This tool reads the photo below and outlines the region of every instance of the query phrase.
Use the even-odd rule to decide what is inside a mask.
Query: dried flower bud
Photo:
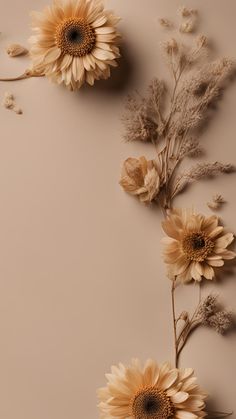
[[[164,44],[164,48],[168,55],[177,54],[179,49],[178,46],[178,45],[177,41],[173,38],[169,40],[165,43]]]
[[[8,92],[7,92],[4,94],[4,98],[2,104],[6,109],[13,109],[14,105],[14,98],[13,94],[12,94]]]
[[[190,17],[192,15],[196,15],[198,13],[197,9],[188,9],[187,7],[183,6],[179,9],[180,16],[181,15],[183,17]]]
[[[23,114],[23,112],[21,108],[14,106],[13,109],[14,112],[19,115]]]
[[[212,202],[208,202],[207,204],[210,209],[215,210],[219,209],[222,204],[226,202],[225,201],[224,198],[220,195],[219,194],[215,194],[212,198]]]
[[[12,93],[6,92],[5,92],[4,96],[5,98],[10,100],[14,100],[14,95]]]
[[[186,322],[189,321],[189,316],[188,312],[184,311],[183,311],[180,316],[179,318],[184,321]]]
[[[28,54],[29,50],[19,44],[10,44],[6,49],[7,54],[11,57],[14,57]]]
[[[193,20],[189,20],[191,21],[183,22],[178,30],[182,33],[192,33],[194,31],[195,27],[194,21]]]
[[[12,99],[6,98],[5,98],[3,102],[3,106],[7,109],[13,109],[14,105],[14,101]]]
[[[11,93],[7,92],[4,94],[4,98],[2,104],[6,109],[12,110],[17,114],[22,114],[23,112],[20,108],[16,106],[15,101],[14,95]]]
[[[149,161],[143,156],[137,159],[135,158],[129,158],[124,162],[120,184],[126,192],[139,197],[140,201],[144,202],[149,203],[154,200],[158,193],[160,188],[160,177],[157,168],[157,164],[152,160]]]
[[[199,35],[201,36],[197,37],[196,43],[198,48],[202,48],[207,46],[207,37],[204,35]]]
[[[160,25],[166,28],[171,28],[173,27],[173,23],[167,19],[165,18],[160,18],[159,21]]]

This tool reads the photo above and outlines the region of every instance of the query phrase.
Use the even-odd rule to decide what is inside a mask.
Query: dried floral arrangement
[[[79,89],[85,82],[92,86],[96,80],[109,78],[111,74],[111,67],[117,67],[117,60],[120,56],[119,44],[120,36],[117,30],[117,24],[121,18],[115,16],[112,11],[105,10],[101,0],[53,0],[52,6],[48,6],[41,12],[32,12],[32,29],[34,34],[30,39],[30,46],[29,50],[18,44],[12,44],[5,49],[10,58],[28,54],[31,60],[31,66],[21,76],[14,78],[1,78],[0,81],[13,81],[31,78],[32,77],[46,77],[58,84],[64,85],[69,89],[73,91]]]
[[[180,354],[194,331],[203,325],[211,328],[224,335],[233,325],[233,314],[221,307],[216,295],[209,295],[202,299],[192,314],[184,310],[177,315],[175,289],[191,281],[200,286],[202,280],[214,280],[217,271],[229,260],[235,259],[236,253],[228,248],[234,239],[233,234],[225,231],[216,215],[206,216],[199,214],[192,209],[178,209],[173,206],[174,198],[186,189],[188,185],[203,178],[233,172],[236,168],[231,164],[218,162],[198,163],[181,173],[181,163],[187,156],[198,157],[202,151],[198,140],[203,125],[211,115],[211,107],[219,98],[234,70],[233,62],[226,58],[210,61],[207,36],[202,35],[192,38],[190,43],[181,41],[184,34],[192,33],[196,29],[198,11],[184,7],[180,9],[181,23],[178,29],[178,39],[175,35],[162,44],[165,60],[171,73],[173,88],[158,79],[153,80],[149,87],[147,97],[133,96],[128,98],[124,119],[125,129],[125,140],[130,141],[139,141],[153,144],[156,156],[151,160],[143,156],[136,158],[130,157],[124,162],[120,184],[126,192],[137,197],[141,202],[161,208],[164,216],[162,227],[167,236],[163,239],[164,247],[164,261],[167,267],[167,275],[170,281],[174,338],[174,365],[167,363],[160,365],[149,359],[144,365],[135,358],[128,367],[122,364],[111,367],[111,373],[107,374],[107,385],[98,390],[100,417],[106,419],[192,419],[207,417],[226,417],[227,413],[207,411],[205,400],[207,395],[196,382],[193,368],[179,368]],[[225,199],[220,195],[215,195],[208,205],[213,210],[219,209]],[[175,30],[175,25],[167,19],[160,19],[160,24],[168,31]]]

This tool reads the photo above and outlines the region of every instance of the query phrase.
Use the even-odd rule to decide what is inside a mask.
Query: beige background
[[[114,73],[112,81],[98,83],[94,89],[87,87],[73,94],[42,79],[0,85],[0,97],[8,90],[15,94],[17,102],[24,110],[23,117],[1,108],[0,113],[0,374],[0,419],[57,419],[98,418],[95,390],[105,383],[104,376],[112,364],[120,361],[127,362],[135,355],[144,360],[150,356],[161,362],[173,358],[169,293],[170,289],[161,257],[161,213],[144,207],[124,193],[118,185],[121,163],[128,155],[137,156],[143,153],[152,155],[152,149],[138,144],[125,144],[122,140],[122,125],[120,119],[126,94],[136,88],[143,90],[154,75],[166,76],[158,45],[164,35],[158,24],[158,17],[175,17],[178,0],[111,0],[106,2],[123,18],[120,27],[125,39],[125,59]],[[201,329],[192,339],[182,358],[182,365],[194,367],[201,383],[214,397],[214,409],[235,410],[236,333],[224,338],[211,331]],[[32,9],[41,9],[47,0],[0,0],[0,63],[1,75],[18,74],[24,70],[28,62],[27,58],[9,59],[4,52],[5,46],[14,41],[25,43],[30,33],[28,13]],[[221,55],[235,56],[236,28],[235,24],[236,0],[185,1],[186,6],[198,7],[201,13],[200,30],[213,37],[215,50]],[[233,83],[220,104],[215,118],[202,138],[206,151],[205,159],[235,162],[235,135],[236,83]],[[235,193],[235,175],[197,184],[177,200],[176,205],[192,205],[209,215],[206,202],[214,192],[222,193],[228,201],[221,213],[227,227],[235,231],[236,198]],[[235,309],[236,284],[234,273],[229,273],[216,285],[204,287],[204,294],[211,288],[219,292],[225,305]],[[197,290],[193,285],[178,292],[179,307],[192,308],[197,298]]]

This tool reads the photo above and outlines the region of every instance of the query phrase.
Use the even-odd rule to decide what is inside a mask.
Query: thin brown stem
[[[44,77],[45,75],[41,73],[36,72],[32,70],[27,70],[21,75],[16,77],[8,78],[0,78],[0,82],[6,82],[17,81],[26,79],[34,77]]]
[[[171,293],[172,309],[173,327],[174,333],[174,337],[175,355],[175,366],[177,369],[178,365],[178,354],[177,335],[177,322],[176,318],[175,301],[175,294],[176,282],[176,278],[175,278],[172,283]]]

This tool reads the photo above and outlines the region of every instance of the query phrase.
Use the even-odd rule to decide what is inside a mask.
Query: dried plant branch
[[[225,164],[218,162],[212,163],[199,163],[195,166],[193,166],[190,170],[179,175],[175,182],[173,186],[173,190],[171,196],[171,200],[179,193],[189,184],[202,179],[212,177],[223,173],[227,174],[235,172],[236,168],[233,164]]]
[[[192,46],[185,45],[179,38],[181,33],[185,37],[196,30],[197,16],[197,11],[183,7],[180,11],[181,21],[178,35],[162,43],[163,55],[171,77],[171,85],[154,78],[145,97],[137,95],[129,97],[123,119],[125,127],[124,139],[128,141],[138,141],[154,143],[156,158],[152,160],[146,160],[143,156],[138,159],[128,159],[132,167],[127,168],[127,159],[122,171],[121,184],[126,191],[139,197],[140,201],[150,204],[152,202],[158,203],[166,217],[173,205],[173,199],[189,185],[202,179],[230,173],[236,170],[234,165],[217,161],[198,163],[181,173],[180,168],[181,164],[185,158],[196,158],[200,156],[203,150],[199,142],[199,137],[203,128],[208,120],[212,117],[214,109],[235,70],[234,62],[226,58],[221,58],[212,62],[209,58],[209,44],[205,35],[194,36]],[[175,366],[178,367],[180,355],[185,347],[192,333],[200,327],[209,327],[221,334],[228,332],[234,323],[233,313],[219,307],[218,300],[214,295],[201,300],[201,289],[199,285],[199,301],[192,315],[185,311],[177,316],[176,309],[176,292],[178,275],[190,281],[191,277],[200,282],[203,274],[200,253],[207,249],[206,242],[209,237],[193,231],[191,238],[197,248],[199,258],[191,259],[195,264],[193,273],[187,261],[179,262],[178,253],[175,246],[177,223],[181,224],[176,211],[173,215],[173,223],[166,227],[170,242],[170,248],[165,261],[171,265],[171,257],[177,261],[170,276],[172,280],[171,291],[171,302],[174,340]],[[209,264],[205,277],[209,280],[214,273],[213,267],[222,266],[223,262],[218,255],[209,256]],[[222,204],[223,199],[220,195],[216,195],[208,206],[216,209]],[[233,235],[229,233],[223,236],[227,248],[233,239]],[[172,27],[167,19],[161,19],[160,24],[166,28]],[[231,259],[236,256],[231,250],[225,252],[225,258]],[[222,226],[217,226],[213,232],[216,236],[222,230]],[[215,414],[221,414],[228,415],[223,412],[215,412]],[[210,239],[209,246],[214,246]],[[181,274],[176,273],[182,269]]]
[[[193,167],[187,172],[180,174],[178,169],[185,157],[200,157],[202,150],[197,137],[200,133],[200,129],[211,115],[211,108],[221,96],[222,89],[224,88],[234,69],[234,64],[231,60],[224,58],[210,62],[208,56],[208,41],[204,35],[200,35],[195,39],[192,47],[187,46],[173,38],[162,44],[166,63],[169,69],[173,83],[172,89],[158,79],[154,79],[149,87],[147,97],[131,96],[127,100],[126,111],[123,117],[125,128],[124,138],[128,141],[139,141],[153,143],[158,156],[161,154],[161,161],[159,190],[153,195],[163,209],[171,208],[173,200],[177,194],[182,192],[186,185],[205,177],[234,171],[234,166],[217,162],[213,163],[203,163]],[[184,17],[196,15],[190,10],[183,10]]]

